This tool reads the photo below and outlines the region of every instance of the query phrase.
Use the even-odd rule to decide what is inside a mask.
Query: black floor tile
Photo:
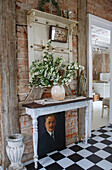
[[[96,165],[94,165],[94,166],[86,170],[105,170],[101,168]]]
[[[106,160],[112,163],[112,155],[110,155],[110,156],[106,158]]]
[[[82,158],[83,160],[83,157],[76,153],[68,157],[70,159],[75,162],[80,161]]]
[[[91,146],[87,148],[86,149],[93,153],[97,152],[99,149],[98,148],[94,146]]]
[[[112,125],[107,126],[110,128],[112,128]]]
[[[69,148],[75,152],[77,152],[83,149],[83,148],[77,145],[71,147]]]
[[[63,168],[59,165],[56,163],[54,163],[46,167],[46,170],[63,170]]]
[[[108,131],[101,129],[96,131],[99,131],[97,132],[105,133]]]
[[[91,139],[88,140],[89,145],[90,144],[95,144],[99,142],[95,140],[91,138]]]
[[[107,140],[104,140],[100,142],[103,143],[107,145],[108,145],[112,144],[112,141]]]
[[[85,170],[83,168],[76,164],[75,164],[71,166],[67,168],[65,169],[67,170]]]
[[[87,159],[96,164],[97,163],[101,161],[102,159],[98,156],[93,154],[91,155],[90,156],[85,159]]]
[[[98,136],[105,138],[107,138],[111,136],[104,134],[102,134]]]
[[[97,135],[92,134],[91,137],[92,138],[96,136]]]
[[[60,153],[56,153],[52,155],[49,156],[54,160],[57,161],[64,158],[66,156],[64,156]]]
[[[103,150],[111,154],[112,154],[112,147],[108,147],[110,146],[107,147],[106,146]]]
[[[24,166],[28,169],[27,170],[38,170],[36,169],[35,169],[34,164],[35,163],[31,163],[31,164]],[[38,169],[43,168],[43,167],[39,162],[38,165]]]

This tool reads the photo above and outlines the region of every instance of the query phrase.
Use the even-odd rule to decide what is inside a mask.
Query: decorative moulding
[[[54,21],[58,23],[59,23],[59,22],[70,26],[71,25],[72,25],[71,28],[75,27],[78,22],[76,21],[61,17],[62,16],[59,16],[48,13],[33,9],[29,10],[31,11],[28,11],[27,15],[31,16],[30,17],[28,21],[28,25],[29,24],[32,22],[39,22],[39,18],[43,18],[46,19],[46,24],[50,25],[49,24],[49,21],[48,20]]]

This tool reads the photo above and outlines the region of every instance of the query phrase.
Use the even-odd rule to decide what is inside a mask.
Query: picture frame
[[[68,29],[64,28],[51,25],[50,28],[50,36],[49,37],[51,40],[52,41],[64,43],[68,42],[67,41]]]
[[[38,154],[39,156],[43,156],[50,152],[57,150],[60,150],[65,149],[66,145],[65,130],[65,111],[61,112],[59,112],[55,114],[49,114],[48,115],[40,116],[38,119],[38,147],[37,145],[38,149]],[[51,115],[53,118],[53,115],[55,116],[56,123],[54,127],[51,123],[53,129],[55,130],[53,130],[54,136],[54,143],[51,139],[49,135],[50,135],[48,131],[49,131],[47,124],[47,122],[49,123],[50,119],[49,118]],[[47,121],[46,121],[47,117],[49,121]],[[55,146],[54,144],[55,141]]]

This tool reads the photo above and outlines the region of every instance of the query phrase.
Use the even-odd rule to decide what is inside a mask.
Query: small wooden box
[[[100,99],[100,95],[99,94],[95,94],[94,96],[93,94],[93,101],[98,101]]]

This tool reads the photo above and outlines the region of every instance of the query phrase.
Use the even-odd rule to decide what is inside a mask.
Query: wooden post
[[[1,94],[2,98],[1,105],[1,119],[2,142],[2,165],[3,169],[6,169],[7,165],[8,167],[9,162],[8,158],[6,154],[6,136],[7,136],[13,133],[18,133],[19,131],[19,121],[18,106],[17,87],[17,74],[16,55],[16,24],[15,20],[16,16],[16,1],[14,0],[1,0],[0,5],[1,22],[0,26],[1,48],[0,52],[2,64],[2,81]]]
[[[84,66],[86,71],[87,69],[87,37],[86,30],[87,24],[86,26],[87,22],[87,0],[77,0],[77,6],[78,22],[79,22],[78,27],[78,60],[79,64]],[[79,117],[79,138],[82,138],[84,136],[85,126],[85,122],[84,117],[85,119],[85,114],[84,109],[79,109],[79,115],[78,113]]]

